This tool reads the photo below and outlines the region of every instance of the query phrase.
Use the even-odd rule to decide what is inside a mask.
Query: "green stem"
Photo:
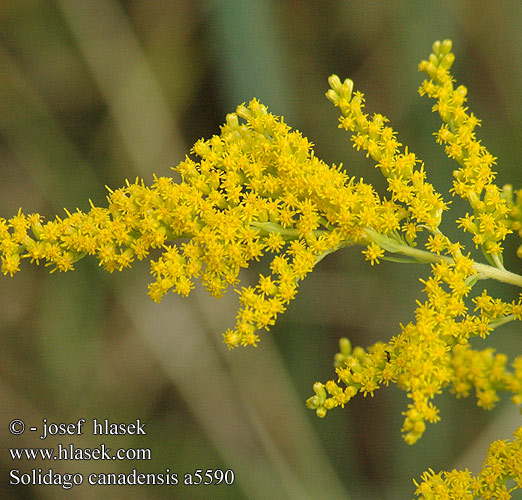
[[[393,248],[393,252],[413,258],[419,262],[434,263],[442,261],[453,263],[454,261],[451,257],[434,254],[428,251],[417,249],[405,244],[401,243],[396,240],[379,234],[379,239],[386,238],[390,240],[390,248]],[[475,262],[472,267],[477,271],[479,279],[492,279],[517,286],[522,288],[522,276],[503,269],[488,265]]]
[[[501,318],[499,318],[490,322],[489,325],[490,328],[494,329],[502,325],[510,322],[515,320],[516,319],[514,314],[510,314],[512,315],[505,316]]]
[[[365,233],[367,237],[367,241],[373,241],[388,252],[403,255],[411,258],[420,263],[434,263],[443,261],[450,263],[455,263],[451,257],[439,255],[423,250],[411,247],[398,237],[389,236],[380,234],[371,229],[366,229]],[[498,281],[514,285],[522,288],[522,276],[508,271],[502,267],[497,267],[485,264],[474,262],[473,267],[478,274],[477,279],[494,279]],[[293,228],[282,228],[279,224],[268,222],[251,222],[250,225],[267,233],[277,232],[287,239],[291,239],[299,237],[299,232]],[[329,250],[317,257],[316,264],[327,255],[334,252],[340,248],[353,245],[355,242],[351,240],[346,240],[336,247]],[[318,236],[328,231],[318,230],[313,233]]]

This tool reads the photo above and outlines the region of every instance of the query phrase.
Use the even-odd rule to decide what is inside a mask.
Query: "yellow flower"
[[[384,250],[381,248],[376,244],[372,242],[363,253],[364,253],[366,257],[367,258],[365,259],[370,261],[371,265],[374,265],[374,263],[379,263],[379,258],[381,258],[384,254]]]

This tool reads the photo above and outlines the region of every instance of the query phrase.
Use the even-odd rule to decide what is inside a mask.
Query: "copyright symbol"
[[[17,419],[10,421],[9,428],[10,432],[14,435],[18,435],[22,434],[25,430],[25,425],[23,421],[18,419]]]

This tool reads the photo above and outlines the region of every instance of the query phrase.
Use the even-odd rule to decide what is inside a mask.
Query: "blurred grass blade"
[[[149,178],[157,167],[169,165],[182,158],[183,142],[176,123],[169,111],[169,106],[140,46],[139,42],[120,4],[113,0],[59,0],[57,1],[102,94],[127,150],[140,176]]]

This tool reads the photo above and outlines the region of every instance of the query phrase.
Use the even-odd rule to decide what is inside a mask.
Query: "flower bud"
[[[350,101],[351,99],[353,88],[353,81],[349,79],[345,79],[339,91],[340,96]]]
[[[447,70],[449,70],[454,62],[455,60],[455,55],[452,53],[448,53],[450,54],[445,55],[441,61],[439,66]]]
[[[237,114],[233,113],[230,113],[226,115],[226,121],[228,125],[232,128],[237,128],[239,125],[238,117]]]
[[[325,387],[322,383],[318,382],[317,382],[313,384],[313,389],[318,398],[322,401],[324,401],[325,400],[327,396],[326,392]]]
[[[450,53],[452,49],[452,41],[449,39],[445,39],[440,46],[440,53],[444,55],[445,55]]]
[[[339,341],[340,351],[342,355],[346,356],[350,355],[352,351],[352,347],[351,343],[349,339],[345,337],[342,337]]]
[[[337,93],[339,93],[341,88],[342,84],[339,77],[337,75],[333,74],[328,78],[328,82],[331,88],[332,89]]]
[[[334,90],[333,89],[329,89],[325,94],[327,98],[328,99],[336,105],[336,106],[339,105],[340,98],[338,93]]]

